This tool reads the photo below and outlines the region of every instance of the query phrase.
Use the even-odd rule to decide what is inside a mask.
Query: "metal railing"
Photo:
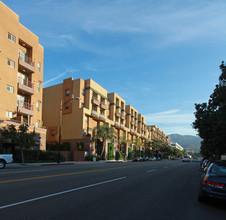
[[[19,52],[18,54],[18,58],[28,64],[34,67],[35,67],[35,63],[31,58],[26,55],[23,54]]]

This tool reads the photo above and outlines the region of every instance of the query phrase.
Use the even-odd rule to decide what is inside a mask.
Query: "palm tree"
[[[111,140],[116,138],[116,133],[113,127],[109,127],[107,123],[102,124],[104,125],[98,126],[94,129],[93,141],[97,144],[95,145],[98,145],[98,143],[102,143],[101,156],[103,156],[105,149],[106,142],[107,140]]]

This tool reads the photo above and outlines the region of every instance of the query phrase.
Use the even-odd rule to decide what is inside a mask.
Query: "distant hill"
[[[196,152],[199,152],[200,150],[201,143],[199,143],[203,140],[201,138],[197,136],[187,135],[171,134],[170,136],[169,134],[171,141],[171,142],[180,144],[184,149],[192,149]]]

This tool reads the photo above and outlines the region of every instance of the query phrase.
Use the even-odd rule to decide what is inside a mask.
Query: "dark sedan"
[[[214,162],[216,163],[211,163],[206,171],[203,173],[201,181],[199,195],[198,200],[202,202],[207,200],[211,198],[224,199],[226,200],[226,162]]]

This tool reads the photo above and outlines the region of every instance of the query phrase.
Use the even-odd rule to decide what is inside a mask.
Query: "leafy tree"
[[[6,139],[10,140],[12,144],[16,146],[17,144],[20,148],[21,156],[22,163],[24,163],[24,158],[23,151],[24,149],[28,149],[32,146],[34,146],[35,142],[34,138],[36,134],[34,129],[33,132],[28,133],[28,127],[30,127],[26,124],[21,124],[17,131],[14,125],[8,125],[7,127],[0,130],[1,133],[3,138]]]
[[[127,144],[129,144],[132,142],[129,140],[127,140],[126,135],[123,135],[123,136],[119,138],[119,141],[120,149],[119,149],[121,154],[123,158],[124,160],[126,156],[126,148]]]
[[[218,157],[222,154],[226,153],[226,141],[225,143],[226,137],[226,67],[223,61],[220,67],[222,72],[219,78],[219,84],[217,84],[213,92],[210,96],[208,103],[196,104],[195,105],[196,112],[195,113],[196,120],[193,123],[193,127],[197,130],[199,135],[203,140],[201,143],[201,154],[206,157],[212,157],[214,156]]]
[[[140,147],[142,146],[142,142],[141,142],[140,138],[136,138],[134,142],[133,142],[135,149],[135,153],[137,154],[138,149],[139,151],[139,156],[141,156],[140,153]]]
[[[93,140],[96,144],[97,148],[101,148],[96,150],[98,151],[96,152],[101,152],[100,154],[103,158],[105,149],[106,142],[107,140],[111,140],[116,138],[116,133],[113,127],[109,127],[107,123],[102,124],[104,125],[98,126],[94,129]]]

